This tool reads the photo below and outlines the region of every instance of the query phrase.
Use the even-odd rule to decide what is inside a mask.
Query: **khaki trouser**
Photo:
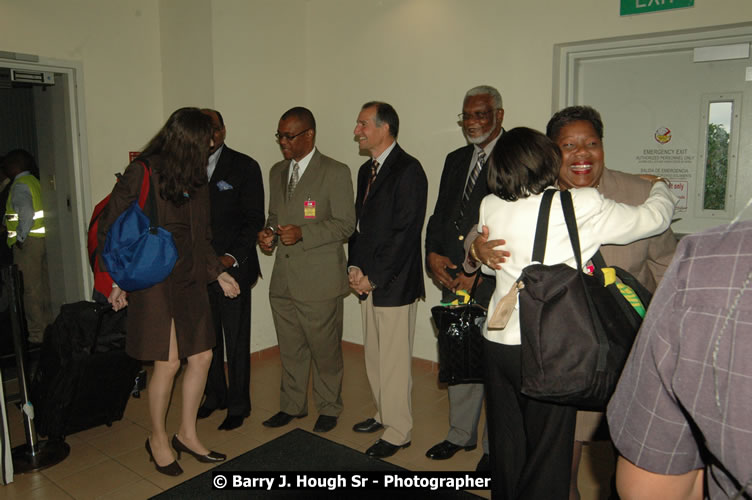
[[[18,244],[13,245],[13,255],[14,261],[22,275],[23,291],[23,302],[30,342],[41,343],[43,339],[44,330],[51,320],[49,282],[45,238],[27,237],[20,248]]]
[[[413,343],[417,310],[417,301],[407,305],[392,307],[375,307],[370,293],[365,301],[361,301],[361,308],[364,337],[364,349],[366,372],[377,409],[374,419],[386,428],[380,438],[394,445],[403,445],[411,440],[411,432],[413,424],[411,402],[412,379],[411,370]]]

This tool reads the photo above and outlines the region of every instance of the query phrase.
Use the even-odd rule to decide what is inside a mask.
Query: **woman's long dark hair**
[[[159,160],[151,166],[160,175],[160,196],[178,206],[188,201],[198,188],[207,183],[207,166],[209,146],[212,135],[212,122],[209,116],[201,112],[198,108],[186,107],[174,111],[163,127],[149,142],[138,157],[147,160],[153,156],[159,156]]]

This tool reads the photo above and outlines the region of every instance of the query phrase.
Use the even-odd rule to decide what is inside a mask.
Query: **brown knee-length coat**
[[[131,357],[143,360],[169,360],[170,321],[175,321],[178,354],[181,359],[212,348],[216,342],[211,320],[206,284],[217,279],[223,268],[210,244],[211,239],[209,212],[208,190],[206,186],[199,188],[189,201],[178,207],[158,196],[160,179],[154,168],[159,166],[159,157],[153,157],[148,160],[152,170],[151,189],[155,189],[159,225],[172,233],[178,253],[178,259],[171,273],[166,280],[146,289],[128,293],[128,309],[126,351]],[[140,162],[133,162],[126,168],[125,172],[113,189],[111,197],[101,216],[98,231],[99,248],[103,250],[108,230],[117,217],[138,197],[145,168]],[[106,268],[100,258],[102,269]]]

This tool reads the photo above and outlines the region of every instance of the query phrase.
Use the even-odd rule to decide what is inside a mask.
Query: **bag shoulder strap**
[[[543,263],[546,246],[550,212],[553,197],[556,191],[555,189],[546,189],[543,194],[539,210],[533,249],[532,261]]]
[[[469,297],[468,304],[471,304],[475,302],[475,294],[482,272],[480,266],[476,271],[476,276],[473,283],[470,293]]]
[[[142,184],[139,196],[139,205],[150,220],[150,227],[153,231],[158,226],[157,208],[156,201],[156,196],[151,188],[150,182],[151,178],[151,170],[148,164],[148,160],[142,159],[136,160],[144,166],[144,175],[142,180]]]
[[[580,243],[573,204],[571,194],[568,190],[560,192],[560,198],[566,224],[577,265],[578,271],[582,272],[583,267],[582,264]]]
[[[144,173],[143,177],[139,196],[138,201],[139,207],[144,208],[150,191],[150,182],[151,170],[146,160],[138,159],[137,161],[143,165],[144,169]]]
[[[603,370],[606,366],[609,347],[608,338],[598,313],[590,291],[585,280],[585,274],[583,270],[579,237],[571,192],[567,190],[561,192],[560,197],[565,220],[577,266],[577,273],[582,284],[585,298],[599,346],[598,353],[597,370]]]

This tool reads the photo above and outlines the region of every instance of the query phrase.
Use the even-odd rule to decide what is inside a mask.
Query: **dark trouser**
[[[204,406],[211,408],[228,407],[228,415],[237,416],[246,416],[251,412],[250,389],[250,342],[251,286],[242,287],[240,296],[234,299],[226,298],[217,282],[209,285],[209,296],[212,313],[212,318],[217,340],[206,384]],[[228,373],[225,379],[224,360],[224,351],[226,350]]]
[[[569,494],[570,474],[576,416],[576,408],[546,403],[525,397],[520,393],[521,379],[521,346],[506,345],[484,340],[485,379],[491,467],[492,471],[492,497],[496,499],[566,500]]]

